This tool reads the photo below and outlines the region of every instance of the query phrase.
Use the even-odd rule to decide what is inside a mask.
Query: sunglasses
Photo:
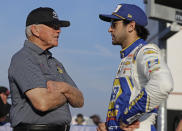
[[[111,28],[116,28],[117,25],[119,21],[123,22],[121,21],[123,20],[113,20],[109,23],[111,24]]]
[[[60,25],[53,22],[49,22],[45,23],[41,23],[55,30],[60,30]]]

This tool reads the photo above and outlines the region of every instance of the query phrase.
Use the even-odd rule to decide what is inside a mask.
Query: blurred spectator
[[[9,118],[9,113],[11,105],[7,102],[8,95],[11,93],[9,91],[6,87],[0,86],[0,131],[12,131],[12,128],[10,127]]]
[[[10,93],[8,89],[6,87],[2,86],[0,86],[0,95],[2,99],[4,104],[8,103],[7,102],[7,99]]]
[[[90,116],[90,119],[92,119],[94,124],[95,124],[97,127],[100,122],[101,124],[101,120],[99,116],[95,114],[95,115]]]
[[[7,101],[8,96],[10,93],[8,89],[6,87],[0,86],[0,122],[5,121],[3,120],[7,118],[6,117],[9,113],[10,107],[11,107],[9,103]]]
[[[76,119],[75,120],[78,126],[79,125],[85,125],[83,124],[85,120],[82,114],[80,114],[82,113],[78,114]]]
[[[90,126],[98,126],[98,125],[101,121],[101,117],[100,119],[99,115],[95,114],[89,117],[83,115],[83,114],[80,113],[78,114],[72,118],[72,120],[71,124],[77,126],[81,125]]]
[[[83,115],[83,114],[80,113],[78,114],[77,115],[72,117],[71,128],[70,126],[70,131],[97,131],[97,125],[100,121],[100,117],[97,115],[93,115],[89,117]]]

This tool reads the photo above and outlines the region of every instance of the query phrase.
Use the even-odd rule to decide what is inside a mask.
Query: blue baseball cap
[[[144,26],[146,26],[148,23],[147,17],[144,11],[139,7],[135,5],[131,4],[118,4],[117,8],[115,10],[111,15],[101,14],[99,16],[100,19],[107,22],[111,22],[111,20],[122,20],[135,21],[137,25]]]

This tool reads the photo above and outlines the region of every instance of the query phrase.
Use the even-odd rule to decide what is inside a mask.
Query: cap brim
[[[59,20],[59,22],[58,23],[60,27],[69,27],[70,26],[70,22],[69,21]]]
[[[101,20],[108,22],[110,22],[115,19],[117,20],[121,20],[122,19],[114,15],[110,15],[100,14],[99,17]]]

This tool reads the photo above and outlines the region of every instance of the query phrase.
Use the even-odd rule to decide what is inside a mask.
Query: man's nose
[[[111,26],[110,26],[108,30],[108,32],[112,32],[113,30]]]

